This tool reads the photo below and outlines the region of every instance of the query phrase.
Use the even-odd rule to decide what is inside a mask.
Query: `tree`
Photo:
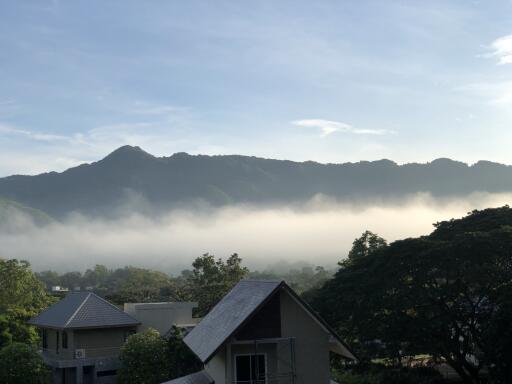
[[[41,358],[33,346],[16,342],[4,347],[0,351],[0,383],[9,384],[43,384],[49,382],[49,372]]]
[[[197,316],[203,316],[209,312],[222,298],[227,293],[242,279],[249,273],[249,270],[241,265],[242,259],[235,253],[230,256],[225,262],[220,258],[216,259],[214,255],[206,254],[198,258],[192,263],[193,269],[191,273],[186,273],[186,284],[185,288],[188,298],[198,302]]]
[[[199,371],[202,367],[202,363],[183,341],[183,333],[180,328],[173,326],[168,339],[168,359],[169,375],[170,379],[174,379],[183,376]]]
[[[360,237],[354,240],[351,250],[349,251],[348,258],[349,262],[350,262],[363,257],[366,257],[373,252],[387,245],[387,243],[385,239],[370,231],[366,230]]]
[[[109,293],[108,298],[113,301],[120,304],[127,302],[152,302],[166,299],[163,295],[162,290],[169,286],[170,279],[168,275],[162,272],[140,268],[130,267],[126,267],[115,271],[110,275],[105,284]]]
[[[54,271],[48,270],[40,272],[36,272],[35,274],[38,279],[45,284],[47,290],[51,290],[51,287],[60,285],[60,277],[58,273]]]
[[[150,329],[140,333],[131,335],[121,350],[120,356],[121,368],[119,371],[119,384],[159,384],[169,379],[168,352],[168,344],[166,340],[162,338],[156,330]]]
[[[104,285],[111,274],[112,273],[106,266],[102,265],[96,264],[93,270],[87,269],[82,278],[82,284],[85,286],[100,287]]]
[[[399,363],[408,356],[427,353],[435,360],[444,360],[459,373],[464,383],[481,383],[481,370],[485,367],[491,372],[496,383],[510,383],[510,352],[512,348],[512,338],[506,324],[511,318],[512,296],[512,210],[507,207],[473,212],[465,218],[438,223],[434,232],[428,236],[397,241],[386,247],[382,247],[364,257],[355,258],[349,263],[343,263],[336,275],[317,292],[313,304],[355,347],[361,358],[369,359],[379,356],[388,357]]]
[[[46,293],[43,285],[32,272],[29,263],[25,261],[19,261],[15,259],[8,260],[0,259],[0,348],[12,342],[34,343],[38,340],[37,331],[26,323],[30,318],[38,314],[53,302],[53,298]]]
[[[69,289],[72,290],[76,287],[81,287],[82,283],[82,276],[81,272],[77,271],[73,271],[71,272],[67,272],[60,276],[60,285]]]

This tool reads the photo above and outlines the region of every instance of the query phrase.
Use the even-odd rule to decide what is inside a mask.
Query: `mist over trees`
[[[512,312],[512,208],[506,207],[471,212],[464,218],[438,222],[431,234],[388,243],[376,233],[367,230],[354,240],[351,251],[340,261],[338,270],[333,274],[321,267],[306,266],[290,271],[249,271],[237,253],[223,259],[207,253],[195,259],[189,269],[174,277],[159,271],[128,267],[111,270],[100,264],[85,271],[60,274],[50,271],[33,274],[28,263],[15,260],[0,260],[0,341],[3,347],[17,350],[25,356],[32,356],[29,349],[36,345],[38,336],[26,321],[56,300],[45,292],[54,284],[87,287],[118,304],[125,302],[178,301],[197,301],[200,307],[195,315],[203,316],[242,278],[287,279],[337,331],[355,351],[361,362],[356,366],[334,366],[334,375],[348,382],[375,384],[394,383],[441,383],[441,377],[431,367],[441,363],[450,365],[466,384],[503,384],[512,382],[512,334],[510,327]],[[142,335],[131,343],[125,355],[127,360],[158,344],[166,367],[173,366],[174,371],[185,372],[193,361],[177,334],[163,343],[150,335]],[[426,367],[420,368],[414,366],[419,355]],[[37,367],[38,363],[29,359],[28,365]],[[28,347],[22,350],[14,344],[21,343]],[[170,378],[172,373],[165,371],[162,375]]]

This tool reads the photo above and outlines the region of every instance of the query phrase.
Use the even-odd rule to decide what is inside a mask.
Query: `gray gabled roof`
[[[213,384],[214,382],[212,378],[204,371],[200,371],[200,372],[195,373],[175,379],[167,382],[161,384]]]
[[[208,361],[210,358],[235,331],[269,298],[277,291],[284,282],[280,281],[264,281],[242,280],[225,296],[183,340],[193,352],[204,362]]]
[[[44,327],[64,329],[65,328],[115,327],[120,326],[140,325],[140,322],[102,298],[91,292],[71,292],[64,298],[51,306],[37,316],[29,320],[29,324]]]
[[[357,358],[331,327],[283,281],[272,281],[242,280],[220,301],[184,339],[185,343],[200,359],[204,363],[208,361],[225,342],[232,336],[277,292],[282,288],[288,292],[299,304],[311,316],[334,338],[340,347],[341,354],[347,358],[357,360]]]

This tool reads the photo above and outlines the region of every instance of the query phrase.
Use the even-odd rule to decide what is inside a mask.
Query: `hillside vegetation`
[[[115,213],[138,206],[147,208],[155,212],[165,208],[191,203],[204,202],[216,206],[239,203],[264,204],[302,202],[320,194],[347,201],[375,199],[399,201],[405,196],[425,191],[437,197],[451,197],[464,196],[473,192],[512,192],[512,167],[490,162],[481,161],[471,166],[447,159],[438,159],[426,164],[410,164],[400,165],[388,160],[339,164],[323,164],[312,162],[295,162],[234,155],[222,156],[189,155],[185,153],[178,153],[168,157],[155,157],[137,147],[124,146],[116,150],[100,161],[75,167],[60,173],[52,172],[34,176],[11,176],[0,179],[0,195],[41,210],[57,217],[76,211],[91,215],[103,215]]]

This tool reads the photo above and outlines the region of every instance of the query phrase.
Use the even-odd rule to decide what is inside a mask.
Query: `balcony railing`
[[[114,347],[88,348],[64,349],[59,349],[58,354],[55,349],[47,349],[49,348],[42,349],[42,355],[47,358],[59,360],[74,360],[81,359],[98,358],[117,357],[120,352],[121,346]]]

